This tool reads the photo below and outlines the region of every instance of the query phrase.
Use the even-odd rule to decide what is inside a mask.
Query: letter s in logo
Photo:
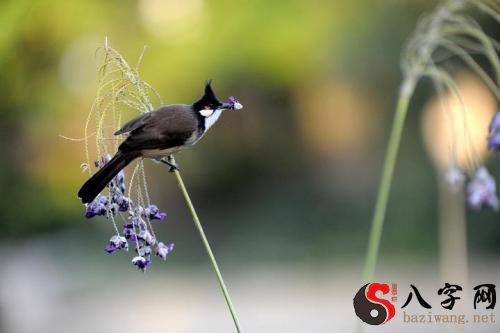
[[[354,307],[356,315],[364,322],[371,325],[379,325],[385,323],[394,317],[395,313],[395,308],[393,304],[387,300],[377,297],[376,294],[379,290],[384,295],[390,292],[389,284],[379,283],[370,283],[365,285],[358,291],[353,300]]]

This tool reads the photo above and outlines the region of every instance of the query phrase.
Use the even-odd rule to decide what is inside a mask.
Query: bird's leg
[[[179,169],[178,165],[174,162],[173,163],[173,159],[172,155],[169,155],[166,159],[165,157],[159,160],[161,162],[169,166],[170,167],[169,172],[172,172]]]

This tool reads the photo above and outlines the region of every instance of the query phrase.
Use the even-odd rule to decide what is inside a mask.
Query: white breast
[[[223,111],[222,109],[217,109],[213,114],[208,117],[205,118],[205,132],[217,121]]]

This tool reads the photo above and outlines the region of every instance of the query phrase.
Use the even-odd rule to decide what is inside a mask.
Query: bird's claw
[[[177,170],[178,171],[180,170],[177,164],[173,163],[169,164],[170,167],[169,172],[173,172]]]
[[[169,157],[161,159],[160,161],[165,164],[169,166],[169,172],[173,172],[177,170],[178,171],[180,170],[178,166],[173,160],[173,158]]]

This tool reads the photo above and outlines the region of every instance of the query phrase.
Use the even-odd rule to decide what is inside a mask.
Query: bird
[[[224,110],[240,110],[243,106],[237,99],[232,96],[224,103],[220,102],[212,88],[210,79],[205,84],[203,97],[191,104],[174,104],[161,107],[153,111],[142,114],[124,124],[114,135],[128,134],[126,138],[119,146],[115,155],[90,178],[84,183],[78,192],[78,196],[84,204],[91,203],[115,176],[136,158],[147,158],[162,162],[170,166],[170,172],[179,168],[172,160],[172,155],[197,143],[204,135],[217,121]]]

